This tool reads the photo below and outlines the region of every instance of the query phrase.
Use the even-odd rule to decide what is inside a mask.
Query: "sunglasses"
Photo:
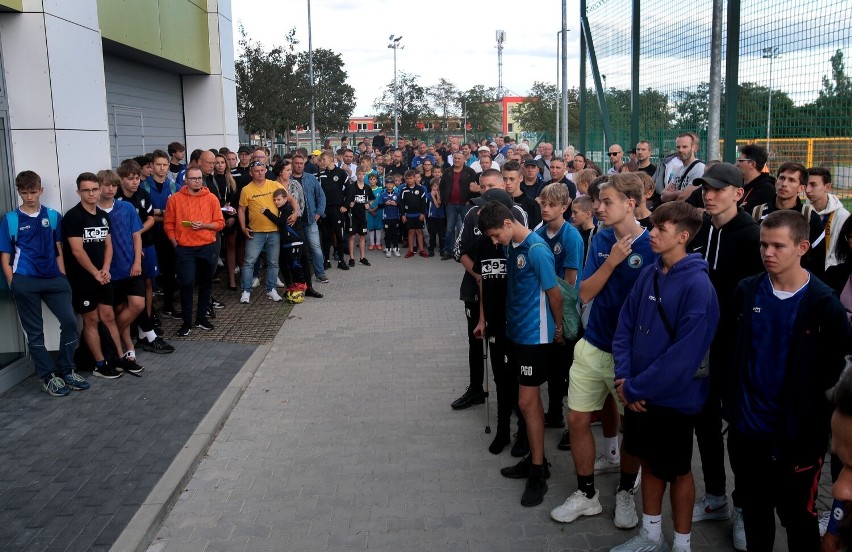
[[[608,155],[611,156],[621,155],[623,153],[619,152],[608,152]]]

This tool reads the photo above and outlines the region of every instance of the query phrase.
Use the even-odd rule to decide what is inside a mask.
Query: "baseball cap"
[[[239,154],[248,153],[246,154],[250,154],[254,151],[249,147],[244,145],[239,147],[238,152]]]
[[[489,152],[490,154],[490,149],[486,146],[481,146],[476,150],[479,152]]]
[[[515,204],[509,193],[502,189],[497,188],[493,188],[488,190],[479,197],[472,200],[475,205],[482,207],[488,202],[492,201],[496,201],[502,204],[511,210]]]
[[[322,153],[322,151],[318,149],[311,151],[311,156],[320,156]]]
[[[534,159],[528,159],[524,161],[523,165],[526,166],[538,166]]]
[[[494,141],[488,143],[489,146],[497,146],[496,142],[492,142]]]
[[[722,189],[728,186],[744,187],[744,182],[742,173],[735,165],[725,162],[721,162],[708,167],[703,176],[694,180],[693,183],[697,186],[701,186],[704,184],[716,189]]]

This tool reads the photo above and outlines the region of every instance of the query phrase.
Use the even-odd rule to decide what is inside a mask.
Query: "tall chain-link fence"
[[[721,53],[722,72],[721,150],[725,152],[724,137],[735,138],[737,144],[756,143],[769,147],[771,171],[783,161],[797,161],[809,166],[826,166],[833,171],[836,189],[848,198],[852,196],[852,2],[833,0],[737,0],[723,2]],[[584,55],[585,97],[580,97],[586,125],[577,142],[602,168],[609,166],[605,153],[609,144],[620,143],[626,151],[635,146],[632,137],[651,141],[655,157],[672,152],[677,133],[695,131],[701,139],[699,157],[707,159],[708,100],[713,12],[713,0],[695,0],[686,9],[662,0],[636,0],[640,7],[638,74],[638,118],[630,118],[634,111],[632,89],[634,0],[585,0],[585,11],[595,56]],[[737,56],[727,56],[731,9],[739,9],[739,40]],[[725,92],[732,61],[736,63],[737,81],[735,106]],[[612,132],[606,138],[599,101],[603,94]],[[730,134],[725,127],[727,110],[736,109],[736,134]],[[596,86],[593,64],[597,65],[600,87]]]

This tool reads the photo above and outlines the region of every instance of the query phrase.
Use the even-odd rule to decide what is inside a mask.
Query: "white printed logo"
[[[556,243],[553,248],[553,251],[555,255],[557,255],[561,253],[562,249],[562,247],[560,243]]]
[[[104,227],[88,227],[84,229],[83,238],[84,242],[104,241],[108,234],[108,228]]]
[[[102,217],[102,223],[103,225],[107,225],[108,223],[106,217]]]
[[[521,374],[524,376],[532,376],[533,368],[532,366],[523,366],[522,364],[521,369]]]
[[[46,228],[46,227],[50,226],[48,225],[50,224],[48,219],[42,219],[41,221],[41,225]]]
[[[506,274],[506,268],[504,259],[492,259],[487,262],[483,263],[481,268],[483,277],[497,276]]]
[[[760,307],[753,307],[753,312],[756,313],[760,313],[761,311]]]
[[[82,305],[87,307],[91,304],[90,303],[89,301],[84,301]]]
[[[526,261],[524,255],[519,255],[516,262],[518,269],[522,269],[526,266]]]

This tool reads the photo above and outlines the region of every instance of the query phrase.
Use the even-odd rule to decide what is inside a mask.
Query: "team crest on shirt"
[[[522,269],[524,268],[526,264],[526,260],[524,255],[519,255],[517,258],[516,262],[518,269]]]
[[[102,219],[102,223],[103,225],[107,225],[108,223],[106,218],[104,216]]]
[[[334,177],[333,175],[333,181],[336,182],[340,179],[339,178],[336,174]]]
[[[46,228],[47,227],[50,225],[49,220],[45,218],[41,220],[41,225]]]
[[[641,268],[644,262],[642,256],[636,253],[634,253],[627,258],[628,266],[635,269]]]
[[[553,247],[553,251],[556,256],[562,252],[562,248],[561,243],[556,243]]]

